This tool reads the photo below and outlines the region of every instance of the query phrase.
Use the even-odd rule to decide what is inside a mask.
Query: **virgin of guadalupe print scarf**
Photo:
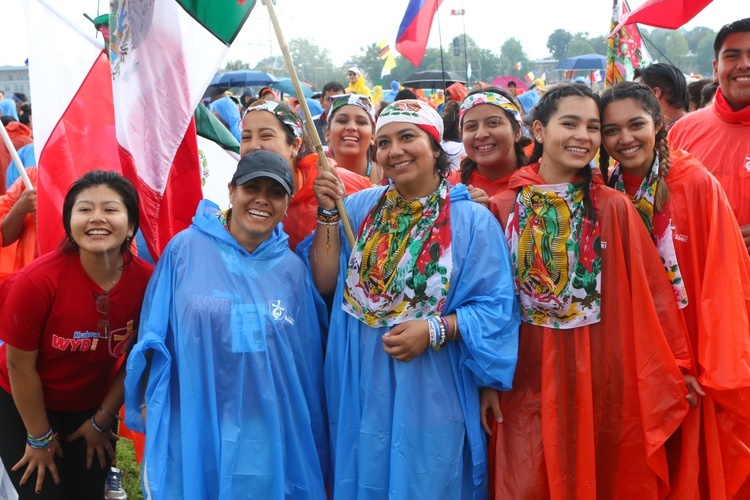
[[[526,186],[520,190],[506,228],[506,237],[510,243],[515,282],[521,306],[522,319],[528,323],[555,329],[570,329],[599,322],[601,305],[601,248],[598,224],[584,217],[584,182],[574,182],[565,184]],[[596,195],[592,188],[590,195],[591,202],[596,208]]]
[[[363,223],[348,265],[343,310],[372,327],[393,326],[408,320],[422,319],[442,313],[448,292],[452,267],[451,231],[449,212],[449,190],[446,182],[442,181],[437,191],[425,198],[411,199],[403,198],[392,183]]]
[[[659,156],[656,152],[654,162],[648,174],[644,179],[635,196],[629,195],[652,237],[662,261],[673,289],[679,308],[682,309],[688,305],[688,295],[681,274],[675,251],[669,205],[664,206],[660,212],[655,213],[654,202],[658,179]],[[621,167],[617,164],[610,177],[610,186],[619,191],[626,193]]]

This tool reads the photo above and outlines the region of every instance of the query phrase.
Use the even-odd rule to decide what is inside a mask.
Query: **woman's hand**
[[[67,441],[70,442],[82,437],[86,442],[87,454],[87,468],[91,469],[93,461],[93,456],[96,452],[101,468],[106,468],[108,464],[105,458],[105,453],[109,456],[110,460],[114,459],[115,453],[112,445],[112,441],[116,441],[120,438],[110,429],[105,432],[100,432],[95,429],[91,423],[91,419],[86,419],[75,432],[68,436]]]
[[[492,434],[492,427],[487,418],[490,409],[491,410],[496,421],[499,424],[503,422],[503,416],[500,409],[499,396],[499,391],[489,387],[482,387],[480,395],[480,413],[482,426],[487,434],[491,436]]]
[[[51,473],[55,484],[60,484],[60,478],[54,459],[55,454],[62,458],[63,454],[61,446],[57,439],[53,439],[50,443],[48,447],[40,449],[31,448],[27,443],[24,454],[20,461],[13,466],[11,470],[15,472],[25,465],[27,465],[26,469],[20,481],[20,485],[24,486],[35,470],[37,473],[35,492],[40,494],[47,469]]]
[[[402,361],[410,361],[424,352],[429,345],[430,340],[429,335],[429,325],[427,320],[410,320],[396,326],[383,335],[382,339],[384,351],[393,358]]]
[[[694,376],[687,374],[683,374],[683,378],[687,388],[688,392],[686,398],[689,403],[691,407],[695,407],[698,402],[698,396],[704,396],[706,395],[702,388],[700,384]]]
[[[473,187],[472,185],[466,185],[472,200],[473,201],[486,207],[488,207],[489,203],[489,197],[485,191],[480,188]]]
[[[345,192],[345,188],[343,183],[338,177],[334,171],[328,172],[324,171],[318,163],[318,175],[313,185],[314,192],[319,206],[327,210],[331,210],[337,208],[335,203],[337,199],[343,199]]]

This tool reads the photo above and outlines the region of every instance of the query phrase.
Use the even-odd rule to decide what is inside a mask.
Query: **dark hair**
[[[445,103],[442,114],[443,126],[444,124],[443,140],[446,141],[461,142],[461,136],[459,128],[459,113],[460,103],[455,101],[449,101]]]
[[[105,185],[114,191],[121,197],[127,212],[129,224],[133,225],[133,235],[137,232],[139,225],[139,197],[135,188],[128,179],[113,171],[92,170],[85,174],[71,185],[64,199],[62,210],[62,217],[66,238],[61,245],[65,250],[77,253],[79,248],[72,236],[70,221],[74,204],[79,194],[84,190],[101,185]],[[124,258],[124,264],[130,261],[131,256],[130,247],[133,237],[127,237],[121,245],[120,251]]]
[[[701,89],[701,93],[700,108],[706,107],[712,102],[716,92],[719,86],[719,82],[714,81],[709,84],[705,86]]]
[[[719,53],[725,40],[730,34],[750,32],[750,18],[744,18],[725,25],[720,29],[715,39],[713,47],[714,48],[715,60],[719,60]]]
[[[434,151],[439,153],[438,157],[436,158],[435,167],[440,177],[446,177],[449,172],[451,167],[451,163],[449,158],[446,152],[439,142],[435,140],[435,139],[432,135],[428,134],[433,150]]]
[[[556,85],[549,87],[538,103],[534,107],[531,112],[534,121],[539,121],[543,126],[547,126],[551,117],[558,111],[560,100],[569,97],[580,97],[592,99],[600,110],[600,97],[585,84],[581,83],[561,83]],[[584,209],[586,217],[593,221],[597,219],[595,208],[591,202],[590,193],[592,186],[593,175],[590,162],[581,168],[585,184],[584,190]],[[537,163],[543,155],[543,144],[535,139],[534,150],[528,163]]]
[[[412,91],[407,88],[404,88],[397,93],[394,99],[394,103],[396,101],[408,99],[418,99],[418,96]]]
[[[15,97],[23,102],[27,102],[29,100],[28,99],[25,93],[15,92],[10,95],[15,96]]]
[[[19,121],[23,124],[29,126],[31,120],[32,112],[31,104],[29,102],[25,102],[20,105],[19,112]]]
[[[645,67],[636,69],[634,73],[634,79],[640,77],[643,83],[652,89],[659,87],[666,101],[670,106],[688,111],[690,99],[689,98],[686,79],[680,70],[676,67],[672,65],[664,63],[656,63]]]
[[[514,134],[521,132],[521,137],[518,141],[514,142],[514,152],[516,156],[516,167],[519,168],[529,163],[524,148],[533,142],[530,138],[523,136],[522,129],[511,112],[502,108],[497,107],[504,112],[510,123]],[[467,184],[472,173],[478,166],[476,162],[467,155],[462,160],[460,166],[460,177],[462,183]],[[467,95],[467,97],[478,93],[492,92],[501,95],[512,102],[518,108],[519,114],[522,114],[522,107],[514,97],[507,91],[498,87],[491,86],[483,89],[474,90]]]
[[[507,83],[507,87],[517,87],[517,85],[514,80],[513,82],[512,80]]]
[[[12,116],[8,115],[4,115],[0,116],[0,122],[2,122],[2,125],[7,127],[10,123],[17,121]]]
[[[664,118],[660,104],[649,87],[639,83],[624,81],[605,91],[601,97],[601,113],[602,117],[607,106],[614,102],[630,98],[637,102],[641,109],[650,115],[656,128],[660,128],[655,135],[655,144],[659,154],[658,178],[654,203],[656,212],[661,211],[668,199],[669,193],[666,181],[670,168],[670,152],[667,140],[667,128],[664,123]],[[606,182],[608,179],[609,155],[602,141],[599,158],[599,168]]]
[[[704,87],[713,81],[709,79],[702,79],[696,81],[690,82],[687,86],[690,104],[694,106],[695,109],[699,109],[701,101],[701,94],[703,87]]]
[[[344,94],[345,90],[344,86],[340,83],[336,81],[332,81],[327,83],[322,87],[321,96],[325,96],[326,93],[330,92],[334,92]]]

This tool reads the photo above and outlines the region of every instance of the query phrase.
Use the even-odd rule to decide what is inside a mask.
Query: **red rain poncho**
[[[688,368],[690,363],[683,326],[670,284],[652,240],[629,198],[608,188],[596,177],[602,260],[602,302],[600,323],[569,330],[557,330],[521,323],[519,358],[512,391],[501,393],[500,404],[505,421],[498,425],[491,416],[493,435],[488,449],[491,498],[651,499],[664,497],[668,491],[668,470],[664,443],[681,423],[687,411],[686,390],[679,366]],[[537,174],[538,164],[520,169],[511,180],[510,189],[490,200],[490,208],[502,224],[507,220],[517,189],[527,184],[546,184]]]

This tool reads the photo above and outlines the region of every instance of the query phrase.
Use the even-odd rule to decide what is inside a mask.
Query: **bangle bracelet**
[[[147,405],[145,404],[147,403],[142,403],[139,407],[140,411],[141,410],[145,409]]]
[[[108,411],[100,407],[98,410],[100,412],[107,416],[108,416],[117,421],[121,420],[120,419],[116,414],[111,413]]]
[[[92,415],[90,421],[94,429],[100,433],[104,433],[108,431],[100,427],[95,421],[94,415]]]

